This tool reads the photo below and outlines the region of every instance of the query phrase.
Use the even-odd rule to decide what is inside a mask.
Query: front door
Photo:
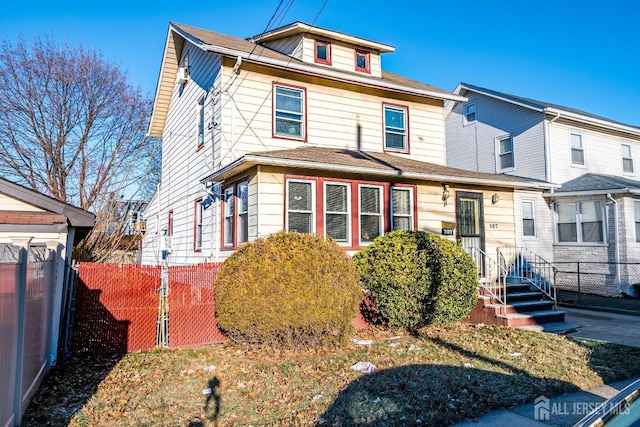
[[[485,253],[485,248],[483,206],[482,193],[456,192],[458,232],[457,238],[461,245],[475,260],[483,276],[485,270],[484,259],[478,251],[473,249],[478,249]]]

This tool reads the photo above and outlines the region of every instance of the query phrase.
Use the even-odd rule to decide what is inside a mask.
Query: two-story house
[[[515,193],[516,237],[519,245],[529,247],[551,261],[596,261],[616,264],[621,262],[640,259],[640,184],[635,154],[640,147],[640,128],[611,120],[575,109],[503,93],[461,82],[453,93],[466,97],[466,101],[447,101],[446,130],[448,165],[480,172],[522,177],[553,183],[559,186],[544,194],[519,190]],[[626,280],[618,274],[618,285]]]
[[[149,131],[150,135],[163,138],[162,180],[145,213],[147,231],[143,240],[143,263],[159,263],[164,252],[170,265],[223,260],[241,244],[284,229],[330,236],[350,252],[356,251],[392,229],[419,229],[445,234],[462,241],[465,246],[494,252],[496,247],[515,245],[514,189],[538,194],[551,187],[546,183],[446,166],[444,101],[464,103],[468,99],[382,70],[382,55],[394,51],[393,46],[297,22],[245,40],[175,23],[169,25]]]

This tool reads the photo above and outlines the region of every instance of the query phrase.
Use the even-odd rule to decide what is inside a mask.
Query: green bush
[[[322,236],[283,232],[243,245],[224,262],[215,283],[215,301],[218,324],[228,337],[239,342],[291,347],[336,344],[343,343],[353,330],[352,321],[355,317],[358,304],[363,298],[355,265],[344,250],[332,240],[325,240]]]
[[[457,321],[469,314],[475,305],[478,285],[476,267],[470,255],[454,242],[435,234],[422,231],[394,231],[376,239],[373,243],[356,254],[354,258],[366,296],[372,300],[376,310],[368,315],[384,325],[396,328],[404,328],[414,331],[426,325],[446,323]]]

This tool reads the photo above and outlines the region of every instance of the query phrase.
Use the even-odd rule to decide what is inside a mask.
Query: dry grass
[[[373,346],[361,346],[351,343],[346,347],[299,351],[247,348],[230,345],[209,346],[197,349],[159,350],[129,354],[121,358],[73,359],[52,370],[24,417],[24,425],[120,426],[133,425],[191,426],[354,425],[415,425],[418,419],[425,425],[447,425],[481,416],[491,410],[532,402],[539,395],[551,396],[593,387],[604,383],[640,375],[640,349],[502,328],[457,324],[441,327],[424,328],[420,337],[403,336],[395,339],[388,333],[373,330],[359,333],[359,338],[373,339]],[[369,361],[376,366],[375,373],[366,375],[349,368],[358,361]],[[202,394],[210,387],[212,394]]]

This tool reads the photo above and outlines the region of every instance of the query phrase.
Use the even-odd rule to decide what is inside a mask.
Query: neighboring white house
[[[545,194],[516,191],[515,201],[518,244],[532,248],[551,261],[640,261],[640,237],[636,231],[640,220],[640,177],[636,160],[640,147],[640,128],[601,117],[579,110],[507,94],[460,82],[453,93],[466,97],[467,101],[448,101],[446,119],[447,165],[487,173],[495,173],[528,178],[557,184],[556,188]]]
[[[394,229],[416,229],[432,231],[459,239],[466,247],[477,247],[495,254],[495,247],[515,245],[514,190],[530,192],[532,198],[542,200],[542,191],[552,187],[546,182],[446,167],[444,101],[463,103],[468,99],[382,70],[382,55],[394,51],[393,46],[297,22],[246,40],[180,24],[169,24],[149,131],[149,135],[163,138],[162,179],[145,212],[146,230],[143,241],[143,264],[160,264],[165,249],[168,264],[190,264],[207,261],[222,261],[242,243],[285,229],[331,236],[352,253],[367,245],[377,236]]]

